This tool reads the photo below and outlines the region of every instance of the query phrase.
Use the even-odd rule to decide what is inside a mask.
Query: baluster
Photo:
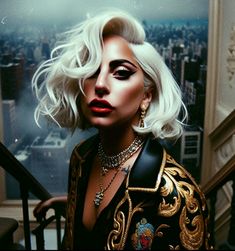
[[[28,210],[28,191],[26,187],[21,183],[20,184],[20,188],[22,201],[23,215],[23,224],[24,230],[25,246],[26,250],[31,250],[31,246],[30,229],[29,213]]]
[[[215,247],[215,221],[216,205],[217,195],[217,191],[216,191],[212,193],[210,199],[210,221],[211,237],[211,241],[213,246]]]
[[[36,242],[37,250],[45,250],[45,244],[44,233],[44,229],[39,227],[39,228],[33,231],[33,234],[34,232],[36,238]]]
[[[228,243],[230,248],[232,248],[229,250],[235,250],[235,176],[234,174],[232,181],[233,179],[233,186],[232,184],[233,191],[233,195],[231,203],[231,216],[230,227],[228,237]]]
[[[56,222],[57,242],[57,249],[60,250],[61,246],[61,216],[59,212],[58,214],[56,210],[55,209]]]

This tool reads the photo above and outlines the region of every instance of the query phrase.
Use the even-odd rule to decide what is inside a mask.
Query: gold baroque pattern
[[[125,230],[125,216],[123,212],[118,209],[127,201],[129,201],[129,212],[131,209],[131,201],[127,199],[129,199],[128,193],[126,193],[124,197],[117,206],[114,215],[114,222],[113,226],[114,228],[109,234],[107,241],[107,249],[110,250],[120,250],[122,246],[123,239],[123,235]]]
[[[190,249],[194,250],[201,246],[203,241],[204,230],[204,221],[200,207],[199,202],[195,195],[201,196],[201,194],[196,183],[192,183],[188,180],[191,180],[186,178],[191,175],[181,168],[169,155],[167,159],[167,164],[164,170],[163,177],[161,177],[165,180],[165,184],[160,189],[160,193],[163,197],[162,201],[159,206],[159,215],[166,217],[173,217],[176,213],[180,212],[179,225],[181,230],[180,235],[181,243],[186,249]],[[173,197],[173,202],[171,199],[168,203],[168,196]],[[204,203],[202,206],[202,210],[204,210],[206,205]]]
[[[143,210],[143,204],[142,202],[138,204],[135,208],[132,208],[132,203],[128,192],[127,190],[124,197],[117,206],[114,215],[114,226],[113,224],[114,229],[110,232],[108,237],[107,240],[107,249],[110,250],[123,250],[127,238],[127,234],[129,232],[125,230],[129,229],[129,228],[131,221],[132,217],[137,211],[142,212]],[[128,215],[125,219],[125,213],[120,210],[120,209],[125,202],[126,204],[126,201],[129,205],[128,206],[129,210]]]
[[[71,166],[73,166],[71,173],[71,177],[70,192],[68,198],[66,218],[67,218],[67,229],[66,233],[65,244],[67,248],[67,250],[72,250],[73,248],[73,238],[74,238],[73,234],[73,230],[74,226],[73,227],[74,222],[74,218],[76,209],[77,197],[76,190],[77,192],[78,179],[81,177],[82,173],[81,174],[82,169],[82,165],[84,161],[76,151],[74,151],[74,153],[79,160],[79,166],[76,166],[76,160],[75,156],[72,156],[71,161]]]
[[[158,208],[158,215],[166,218],[170,217],[175,218],[174,215],[178,213],[180,214],[179,221],[180,232],[179,234],[182,246],[188,250],[192,249],[193,250],[197,249],[203,245],[204,238],[203,237],[205,232],[204,225],[203,212],[206,208],[206,203],[198,186],[188,172],[175,162],[174,159],[167,155],[167,159],[162,178],[164,182],[159,191],[163,199]],[[130,226],[133,215],[137,212],[144,212],[144,207],[148,205],[143,202],[140,203],[133,208],[132,201],[127,190],[125,195],[116,208],[114,215],[114,222],[113,229],[110,233],[107,240],[107,250],[119,250],[124,248],[127,237],[128,230]],[[170,228],[172,226],[165,224],[160,224],[155,231],[155,236],[162,238],[164,234],[163,229]],[[128,217],[121,209],[126,202],[128,204],[127,208],[129,208]],[[171,250],[180,250],[180,245],[174,246],[169,244],[168,248]],[[201,206],[199,201],[203,204]]]
[[[156,229],[155,234],[155,236],[160,237],[160,238],[163,237],[164,233],[163,235],[162,229],[170,228],[170,226],[166,224],[162,224]]]

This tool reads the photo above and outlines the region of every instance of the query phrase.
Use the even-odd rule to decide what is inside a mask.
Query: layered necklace
[[[98,148],[98,157],[100,161],[101,165],[100,178],[100,183],[99,185],[100,191],[96,192],[94,203],[96,207],[99,207],[103,199],[104,195],[104,194],[108,189],[110,187],[122,166],[134,153],[138,151],[143,144],[144,140],[143,137],[137,136],[131,144],[130,146],[129,146],[121,152],[116,155],[109,156],[105,153],[102,145],[100,141]],[[107,186],[104,189],[102,182],[102,177],[106,175],[110,169],[115,169],[115,172]]]

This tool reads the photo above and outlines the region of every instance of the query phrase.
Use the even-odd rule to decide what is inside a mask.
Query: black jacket
[[[201,190],[189,173],[170,156],[155,139],[147,138],[141,151],[130,172],[109,205],[103,211],[100,215],[92,231],[86,230],[82,223],[82,218],[86,187],[88,180],[89,172],[93,158],[97,152],[98,136],[94,136],[89,139],[75,148],[72,154],[70,164],[68,204],[66,220],[65,236],[63,242],[64,249],[73,250],[183,250],[206,250],[211,249],[208,230],[208,212],[205,198]]]

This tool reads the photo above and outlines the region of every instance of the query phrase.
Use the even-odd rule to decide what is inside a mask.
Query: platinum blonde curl
[[[138,62],[144,73],[145,77],[145,88],[151,88],[153,91],[153,98],[148,109],[145,119],[145,127],[141,128],[137,126],[134,126],[135,131],[143,134],[151,132],[156,138],[167,139],[177,139],[182,135],[184,122],[187,118],[187,110],[182,100],[181,91],[173,76],[171,72],[160,55],[152,45],[147,42],[140,45],[135,45],[131,44],[130,46]],[[181,112],[183,113],[182,119],[178,119]]]
[[[92,126],[85,118],[80,109],[80,98],[83,93],[84,80],[94,74],[100,66],[102,54],[103,37],[110,35],[119,35],[128,41],[135,56],[145,75],[145,88],[153,88],[154,92],[153,99],[148,110],[145,120],[146,124],[146,128],[132,127],[139,133],[145,134],[151,132],[155,137],[162,138],[176,138],[180,136],[183,130],[182,125],[187,113],[186,109],[181,98],[181,92],[170,71],[156,50],[149,43],[145,42],[145,32],[142,25],[135,18],[124,12],[119,10],[109,11],[88,19],[64,33],[64,38],[55,48],[51,54],[51,58],[41,64],[35,73],[32,80],[32,87],[39,102],[34,115],[35,119],[38,124],[41,116],[45,116],[59,125],[74,130],[78,128],[84,129]],[[182,107],[185,115],[182,120],[177,120]]]
[[[90,126],[79,109],[80,96],[82,96],[84,80],[95,73],[101,62],[103,37],[112,34],[120,35],[131,43],[143,43],[145,36],[144,30],[139,22],[128,14],[124,12],[115,10],[103,13],[97,16],[88,19],[64,33],[65,37],[53,50],[51,54],[51,58],[41,64],[35,73],[32,79],[32,86],[39,103],[35,110],[34,117],[38,125],[40,125],[39,120],[42,115],[52,120],[62,127],[66,127],[74,130],[78,127],[83,129]]]

